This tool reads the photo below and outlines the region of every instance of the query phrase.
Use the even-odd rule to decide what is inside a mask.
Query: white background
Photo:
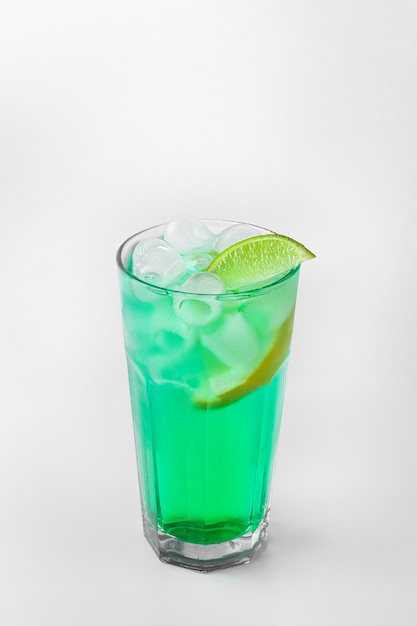
[[[415,626],[417,621],[416,389],[416,334],[417,6],[414,0],[235,0],[131,0],[2,0],[0,26],[0,273],[1,277],[0,552],[0,622],[6,626],[212,624],[276,623],[285,626]],[[160,563],[142,537],[115,259],[117,245],[132,233],[184,213],[255,222],[297,238],[317,253],[317,259],[303,266],[273,497],[270,539],[266,550],[251,565],[203,575]]]

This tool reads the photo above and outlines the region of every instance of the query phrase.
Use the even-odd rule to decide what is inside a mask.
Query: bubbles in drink
[[[229,227],[222,231],[217,237],[214,243],[215,250],[219,253],[231,246],[241,241],[261,234],[261,231],[253,226],[248,224],[236,224]]]
[[[197,219],[190,217],[180,219],[176,220],[167,224],[164,235],[164,239],[178,252],[182,254],[189,254],[201,250],[211,250],[215,236],[204,223]]]
[[[178,317],[186,323],[192,326],[204,326],[211,323],[220,315],[222,306],[220,301],[216,299],[215,295],[224,292],[224,286],[222,280],[215,275],[208,272],[199,272],[190,276],[181,286],[181,291],[186,292],[184,295],[176,294],[174,301],[174,309]],[[197,294],[194,296],[189,294]]]
[[[132,272],[139,278],[149,283],[162,287],[166,287],[178,281],[186,272],[186,266],[185,262],[179,253],[170,246],[167,242],[157,238],[150,238],[141,241],[137,244],[133,252],[132,263]]]

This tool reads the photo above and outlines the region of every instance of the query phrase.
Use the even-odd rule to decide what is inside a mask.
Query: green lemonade
[[[287,364],[299,271],[298,266],[274,284],[241,294],[187,297],[174,290],[152,287],[138,280],[126,270],[120,273],[125,342],[144,520],[145,524],[185,542],[207,545],[225,542],[255,531],[267,515],[274,455],[280,427]],[[177,315],[181,307],[191,309],[196,315],[215,310],[216,318],[206,324],[187,324]]]

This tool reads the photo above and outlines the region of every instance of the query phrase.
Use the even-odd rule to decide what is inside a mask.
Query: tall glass
[[[286,372],[296,298],[299,268],[293,270],[271,284],[237,293],[202,295],[158,287],[140,280],[131,273],[132,248],[142,239],[162,236],[165,227],[159,226],[137,234],[122,244],[117,255],[120,278],[123,320],[144,529],[145,535],[160,560],[203,571],[249,562],[267,535],[272,470],[282,413]],[[218,232],[234,223],[218,221],[205,221],[213,232]]]

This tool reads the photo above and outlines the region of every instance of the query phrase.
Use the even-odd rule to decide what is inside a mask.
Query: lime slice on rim
[[[222,279],[228,289],[236,289],[273,278],[296,267],[303,262],[315,258],[315,255],[300,243],[286,236],[278,234],[266,234],[243,240],[226,249],[215,258],[206,270],[215,274]]]

